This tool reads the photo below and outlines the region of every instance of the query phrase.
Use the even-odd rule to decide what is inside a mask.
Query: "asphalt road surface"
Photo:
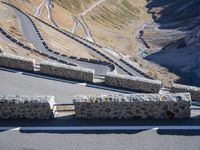
[[[62,150],[70,150],[77,149],[86,150],[95,149],[100,150],[104,149],[127,150],[133,149],[142,150],[200,150],[200,111],[199,106],[192,110],[192,119],[174,120],[89,120],[79,120],[75,119],[74,115],[61,115],[57,114],[57,118],[53,120],[31,120],[10,120],[6,121],[2,120],[0,122],[0,150],[53,150],[57,149]],[[0,73],[0,84],[1,82],[0,91],[1,95],[6,94],[26,94],[30,95],[41,94],[56,95],[57,100],[64,100],[60,102],[66,102],[72,98],[73,94],[77,95],[78,93],[91,94],[98,93],[96,94],[122,93],[126,91],[121,92],[116,89],[111,89],[104,87],[95,88],[83,83],[72,81],[66,81],[54,78],[41,76],[42,75],[32,74],[1,68]]]
[[[93,149],[100,150],[104,149],[113,150],[200,150],[200,126],[199,128],[200,119],[176,120],[113,120],[78,120],[72,117],[61,117],[54,120],[40,121],[35,120],[31,121],[26,120],[18,121],[0,121],[0,149],[3,150],[64,150],[95,150]],[[101,128],[101,130],[87,130],[92,128],[97,129]],[[120,128],[126,129],[128,130],[120,130]],[[198,130],[194,128],[198,126]],[[110,128],[109,131],[105,129]],[[165,130],[161,128],[166,128]]]
[[[0,150],[77,150],[95,150],[100,150],[105,149],[112,150],[200,150],[200,112],[199,107],[193,106],[191,119],[175,120],[95,120],[78,120],[74,118],[74,115],[61,115],[57,114],[57,118],[54,120],[46,120],[41,121],[35,120],[32,121],[28,120],[10,120],[6,121],[0,120]],[[0,94],[2,95],[6,94],[33,95],[54,95],[57,103],[71,103],[74,96],[77,95],[93,95],[108,94],[133,93],[133,92],[110,88],[100,85],[81,83],[81,82],[58,79],[51,77],[46,77],[38,74],[34,74],[6,69],[0,68]],[[38,48],[43,51],[48,52],[44,48],[37,34],[28,20],[25,19],[23,15],[16,12],[18,15],[25,38],[26,37]],[[98,72],[107,72],[108,68],[103,67],[97,65],[86,63],[85,64],[81,63],[82,67],[94,68]],[[130,71],[132,69],[124,64],[125,68]],[[113,57],[112,59],[121,64],[118,59]]]
[[[0,93],[5,95],[9,94],[14,95],[16,94],[21,95],[51,95],[55,96],[56,102],[59,103],[72,103],[72,98],[73,100],[74,96],[81,95],[92,95],[111,94],[130,93],[134,93],[132,92],[126,91],[118,89],[111,88],[100,85],[91,84],[87,84],[82,82],[72,81],[59,79],[45,76],[34,74],[22,72],[8,69],[0,68]]]
[[[138,132],[131,134],[94,134],[81,134],[75,133],[77,134],[63,133],[25,133],[18,131],[5,131],[0,133],[0,149],[3,150],[81,150],[112,150],[200,150],[200,136],[196,136],[180,135],[172,135],[165,133],[166,134],[161,134],[154,131],[148,130],[150,131],[144,131]]]

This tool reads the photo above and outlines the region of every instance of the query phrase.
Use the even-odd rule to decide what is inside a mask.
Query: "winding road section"
[[[106,73],[107,72],[112,71],[110,66],[103,64],[96,64],[94,63],[81,61],[67,57],[63,57],[63,56],[56,53],[53,53],[51,49],[50,50],[48,46],[42,37],[39,31],[30,16],[11,4],[3,2],[1,2],[12,7],[16,14],[20,22],[22,31],[24,35],[31,43],[35,45],[36,48],[40,50],[44,53],[59,60],[67,61],[73,64],[76,64],[81,67],[86,68],[93,69],[95,70],[95,74],[100,75],[105,75]],[[143,72],[138,69],[137,69],[132,65],[126,62],[123,58],[121,59],[115,56],[108,53],[99,45],[90,41],[84,39],[67,31],[62,30],[58,29],[53,26],[48,24],[40,19],[36,18],[38,20],[52,28],[65,35],[66,36],[71,38],[84,46],[85,46],[95,53],[114,65],[115,66],[118,73],[127,75],[136,76],[140,77],[151,78]]]

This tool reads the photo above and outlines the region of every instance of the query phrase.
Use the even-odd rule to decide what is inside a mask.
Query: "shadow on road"
[[[18,127],[20,128],[18,132],[28,134],[35,133],[39,133],[62,134],[98,134],[136,134],[142,132],[150,131],[154,131],[156,132],[160,135],[174,135],[195,136],[200,135],[200,130],[190,130],[185,129],[181,130],[162,129],[163,126],[188,126],[192,129],[192,126],[199,126],[200,124],[200,115],[196,117],[198,118],[186,119],[177,119],[167,120],[151,119],[139,120],[141,119],[127,120],[124,119],[120,120],[115,119],[111,120],[109,119],[101,120],[97,119],[89,120],[80,120],[75,118],[74,115],[68,115],[70,116],[59,117],[53,120],[11,120],[5,121],[7,120],[1,120],[0,127],[1,130],[3,126],[4,127],[10,127],[8,128],[0,131],[0,132],[4,132],[10,130],[12,130]],[[132,129],[128,130],[112,129],[112,128],[119,127],[127,128],[134,127],[144,127],[146,126],[150,126],[150,128],[148,129]],[[95,127],[99,128],[100,127],[101,129],[94,130],[89,130],[85,129],[86,128],[91,128],[89,127],[95,128]],[[111,127],[111,129],[102,129],[103,127],[108,128],[106,127]],[[66,128],[70,128],[71,129],[66,129]],[[84,129],[80,129],[83,127]]]

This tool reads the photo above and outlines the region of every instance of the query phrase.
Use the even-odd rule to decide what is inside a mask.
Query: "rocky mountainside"
[[[200,75],[199,66],[200,68],[200,46],[199,48],[200,42],[199,38],[200,30],[200,0],[190,0],[192,1],[184,0],[149,0],[147,5],[148,13],[152,15],[153,21],[151,22],[147,22],[144,26],[140,31],[139,39],[141,43],[141,47],[139,48],[143,50],[143,55],[146,59],[161,65],[167,68],[171,71],[176,73],[181,77],[179,81],[180,82],[195,85],[200,85],[199,79]]]

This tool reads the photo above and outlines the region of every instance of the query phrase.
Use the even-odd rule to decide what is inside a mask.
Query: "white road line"
[[[86,83],[77,83],[77,85],[87,86],[86,85],[88,84]]]
[[[128,131],[145,130],[200,130],[200,126],[70,126],[66,127],[60,126],[56,126],[48,127],[50,126],[40,127],[34,127],[28,126],[30,127],[0,127],[0,131],[36,131],[118,131],[116,130],[123,131]]]

